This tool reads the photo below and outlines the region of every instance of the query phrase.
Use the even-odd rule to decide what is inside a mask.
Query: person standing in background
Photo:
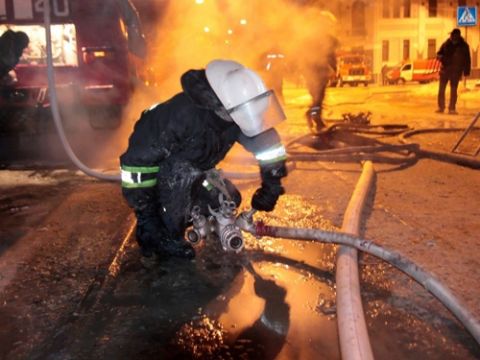
[[[438,106],[437,113],[443,113],[445,110],[445,92],[448,81],[450,83],[450,98],[448,110],[448,114],[458,114],[456,110],[457,94],[458,85],[463,74],[465,76],[470,76],[471,62],[469,46],[462,36],[460,30],[456,28],[452,30],[449,38],[441,46],[437,54],[437,58],[441,64],[439,85],[437,101],[438,99]]]

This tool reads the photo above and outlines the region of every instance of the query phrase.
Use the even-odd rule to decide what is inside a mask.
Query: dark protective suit
[[[190,257],[188,246],[183,240],[184,231],[189,224],[190,211],[194,205],[199,205],[205,210],[205,201],[218,208],[218,188],[208,192],[202,186],[206,171],[212,169],[222,160],[233,145],[238,141],[248,150],[256,154],[283,146],[276,131],[271,129],[251,138],[245,136],[234,122],[228,122],[216,115],[226,111],[207,82],[204,70],[190,70],[181,77],[183,91],[166,102],[157,105],[143,112],[130,137],[127,151],[120,158],[122,173],[122,184],[123,194],[130,206],[134,209],[137,219],[137,240],[144,254],[148,256],[151,252],[171,256]],[[283,192],[280,179],[286,175],[285,155],[260,162],[262,186],[253,196],[252,205],[255,209],[270,211],[278,198]],[[227,189],[231,197],[238,205],[241,201],[240,194],[230,181],[225,180]]]
[[[451,111],[455,111],[457,99],[457,91],[458,85],[463,73],[467,77],[470,73],[471,65],[470,50],[468,45],[462,37],[459,37],[459,41],[455,43],[450,39],[446,40],[442,45],[437,53],[437,57],[441,63],[438,97],[438,107],[442,112],[445,108],[445,90],[448,82],[450,82],[450,100],[448,109]]]
[[[29,42],[29,38],[25,33],[21,31],[17,32],[10,30],[6,30],[0,37],[0,79],[3,81],[10,71],[14,69],[23,53],[24,49],[28,46]]]

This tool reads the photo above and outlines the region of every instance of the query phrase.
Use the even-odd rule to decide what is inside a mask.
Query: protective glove
[[[256,190],[252,198],[251,203],[252,208],[257,210],[269,212],[273,210],[275,206],[280,195],[284,194],[284,190],[281,185],[265,186],[265,184],[261,184],[263,186]]]
[[[262,186],[256,190],[252,198],[251,203],[252,208],[262,211],[271,211],[273,210],[280,195],[284,194],[284,189],[281,184],[281,179],[287,175],[286,161],[282,160],[277,162],[269,164],[264,164],[260,166],[260,170],[262,181]]]

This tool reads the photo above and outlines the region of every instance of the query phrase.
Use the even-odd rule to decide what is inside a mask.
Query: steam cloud
[[[281,53],[285,55],[287,69],[307,68],[309,63],[325,63],[328,49],[327,35],[335,35],[336,20],[331,14],[316,7],[301,6],[286,0],[265,1],[257,0],[205,0],[199,5],[196,0],[171,0],[166,7],[164,2],[159,3],[163,12],[158,20],[158,27],[154,29],[155,37],[149,40],[149,53],[147,61],[148,79],[155,87],[139,87],[125,113],[125,125],[121,130],[123,144],[118,145],[124,149],[134,121],[138,119],[141,111],[155,103],[164,101],[181,90],[179,78],[186,70],[204,68],[209,61],[220,58],[235,60],[262,73],[262,56],[269,52]],[[303,77],[316,76],[308,74],[303,71]]]

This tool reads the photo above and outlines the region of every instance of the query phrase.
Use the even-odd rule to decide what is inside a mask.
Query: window
[[[365,19],[365,4],[361,1],[355,1],[352,5],[352,34],[355,35],[360,36],[364,36],[366,32]]]
[[[411,16],[411,0],[403,0],[403,7],[404,11],[403,13],[403,17],[408,18],[412,17]]]
[[[465,0],[458,0],[458,6],[465,6],[467,5],[467,1]]]
[[[393,13],[392,17],[395,18],[399,18],[401,15],[401,0],[393,0]]]
[[[436,58],[436,51],[437,53],[436,44],[436,39],[428,39],[428,47],[427,51],[428,59],[432,59]]]
[[[54,66],[78,66],[77,47],[77,38],[75,24],[53,24],[51,27],[51,35],[53,62]],[[0,27],[0,34],[9,29],[16,31],[22,31],[28,34],[30,40],[28,48],[24,53],[20,60],[20,64],[29,64],[31,65],[46,64],[45,28],[41,25],[8,25],[2,24]]]
[[[428,0],[428,16],[431,17],[436,17],[437,15],[437,4],[438,6],[437,0]]]
[[[390,0],[383,0],[382,5],[382,14],[383,18],[389,18],[390,16]]]
[[[403,41],[403,59],[406,60],[410,58],[410,39],[409,41],[408,39]]]
[[[388,62],[389,60],[389,41],[387,40],[383,40],[382,43],[382,61],[384,62]]]

